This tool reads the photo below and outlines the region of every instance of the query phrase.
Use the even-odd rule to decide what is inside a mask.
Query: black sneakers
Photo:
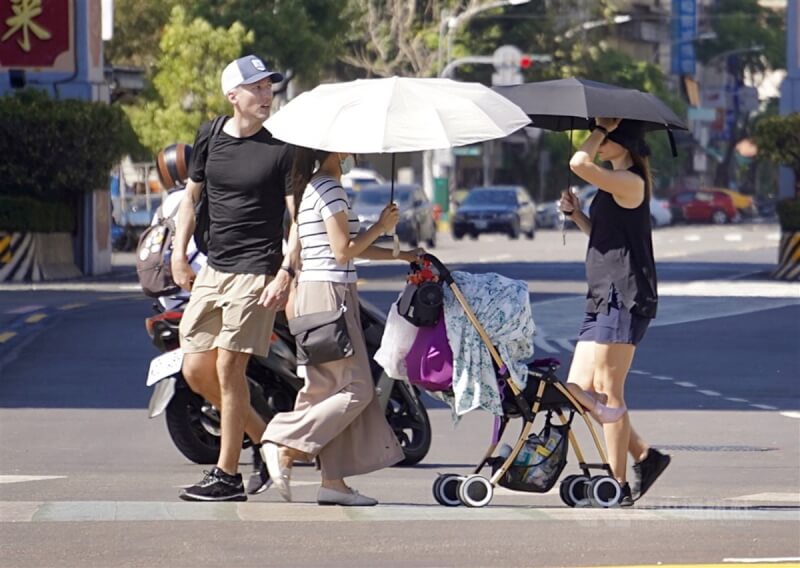
[[[634,505],[634,500],[633,500],[630,486],[627,482],[621,486],[622,491],[622,495],[619,502],[619,507],[630,507]]]
[[[185,489],[180,493],[179,497],[184,500],[189,501],[246,501],[247,497],[244,491],[241,474],[231,475],[226,473],[218,467],[214,467],[211,471],[205,471],[205,477],[201,482]]]
[[[247,493],[251,495],[259,494],[265,491],[272,485],[272,481],[269,476],[267,468],[261,455],[261,444],[253,444],[253,471],[250,476],[247,486]]]
[[[646,457],[640,462],[634,464],[633,468],[635,475],[635,479],[633,493],[637,500],[644,496],[645,494],[669,464],[671,460],[670,456],[662,453],[654,448],[650,448]]]

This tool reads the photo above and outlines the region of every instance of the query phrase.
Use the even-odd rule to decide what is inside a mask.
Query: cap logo
[[[256,58],[251,58],[251,62],[253,66],[257,71],[262,72],[266,71],[265,65],[264,64],[260,59]]]

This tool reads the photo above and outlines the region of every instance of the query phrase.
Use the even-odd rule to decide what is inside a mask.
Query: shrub
[[[776,208],[782,230],[787,231],[800,231],[800,199],[785,199],[777,203]]]
[[[115,162],[127,153],[139,153],[136,138],[125,115],[120,108],[106,104],[72,100],[52,100],[39,91],[23,91],[14,95],[0,98],[0,154],[4,158],[0,162],[0,195],[26,196],[43,201],[67,201],[79,193],[106,188],[109,173]]]
[[[75,218],[72,207],[68,203],[60,202],[44,202],[25,197],[0,195],[0,230],[11,232],[39,232],[43,233],[56,232],[72,232],[75,227]]]

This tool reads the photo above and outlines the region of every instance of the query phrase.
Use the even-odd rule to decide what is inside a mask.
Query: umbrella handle
[[[393,243],[392,254],[393,258],[398,258],[400,251],[399,239],[396,233],[396,229],[393,229],[391,234],[393,238]]]

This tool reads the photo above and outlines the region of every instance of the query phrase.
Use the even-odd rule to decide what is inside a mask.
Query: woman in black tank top
[[[603,424],[611,469],[621,488],[621,506],[629,506],[646,492],[668,464],[670,458],[647,445],[631,426],[624,398],[624,385],[636,349],[657,309],[657,279],[652,245],[649,207],[651,184],[648,160],[649,151],[640,122],[598,118],[590,136],[570,160],[570,167],[575,174],[598,188],[588,216],[581,211],[578,198],[567,191],[561,196],[560,209],[590,238],[586,258],[587,290],[586,315],[580,332],[568,378],[568,389]],[[627,452],[632,454],[636,476],[632,490],[626,480]],[[612,165],[611,170],[595,164],[595,157]]]

